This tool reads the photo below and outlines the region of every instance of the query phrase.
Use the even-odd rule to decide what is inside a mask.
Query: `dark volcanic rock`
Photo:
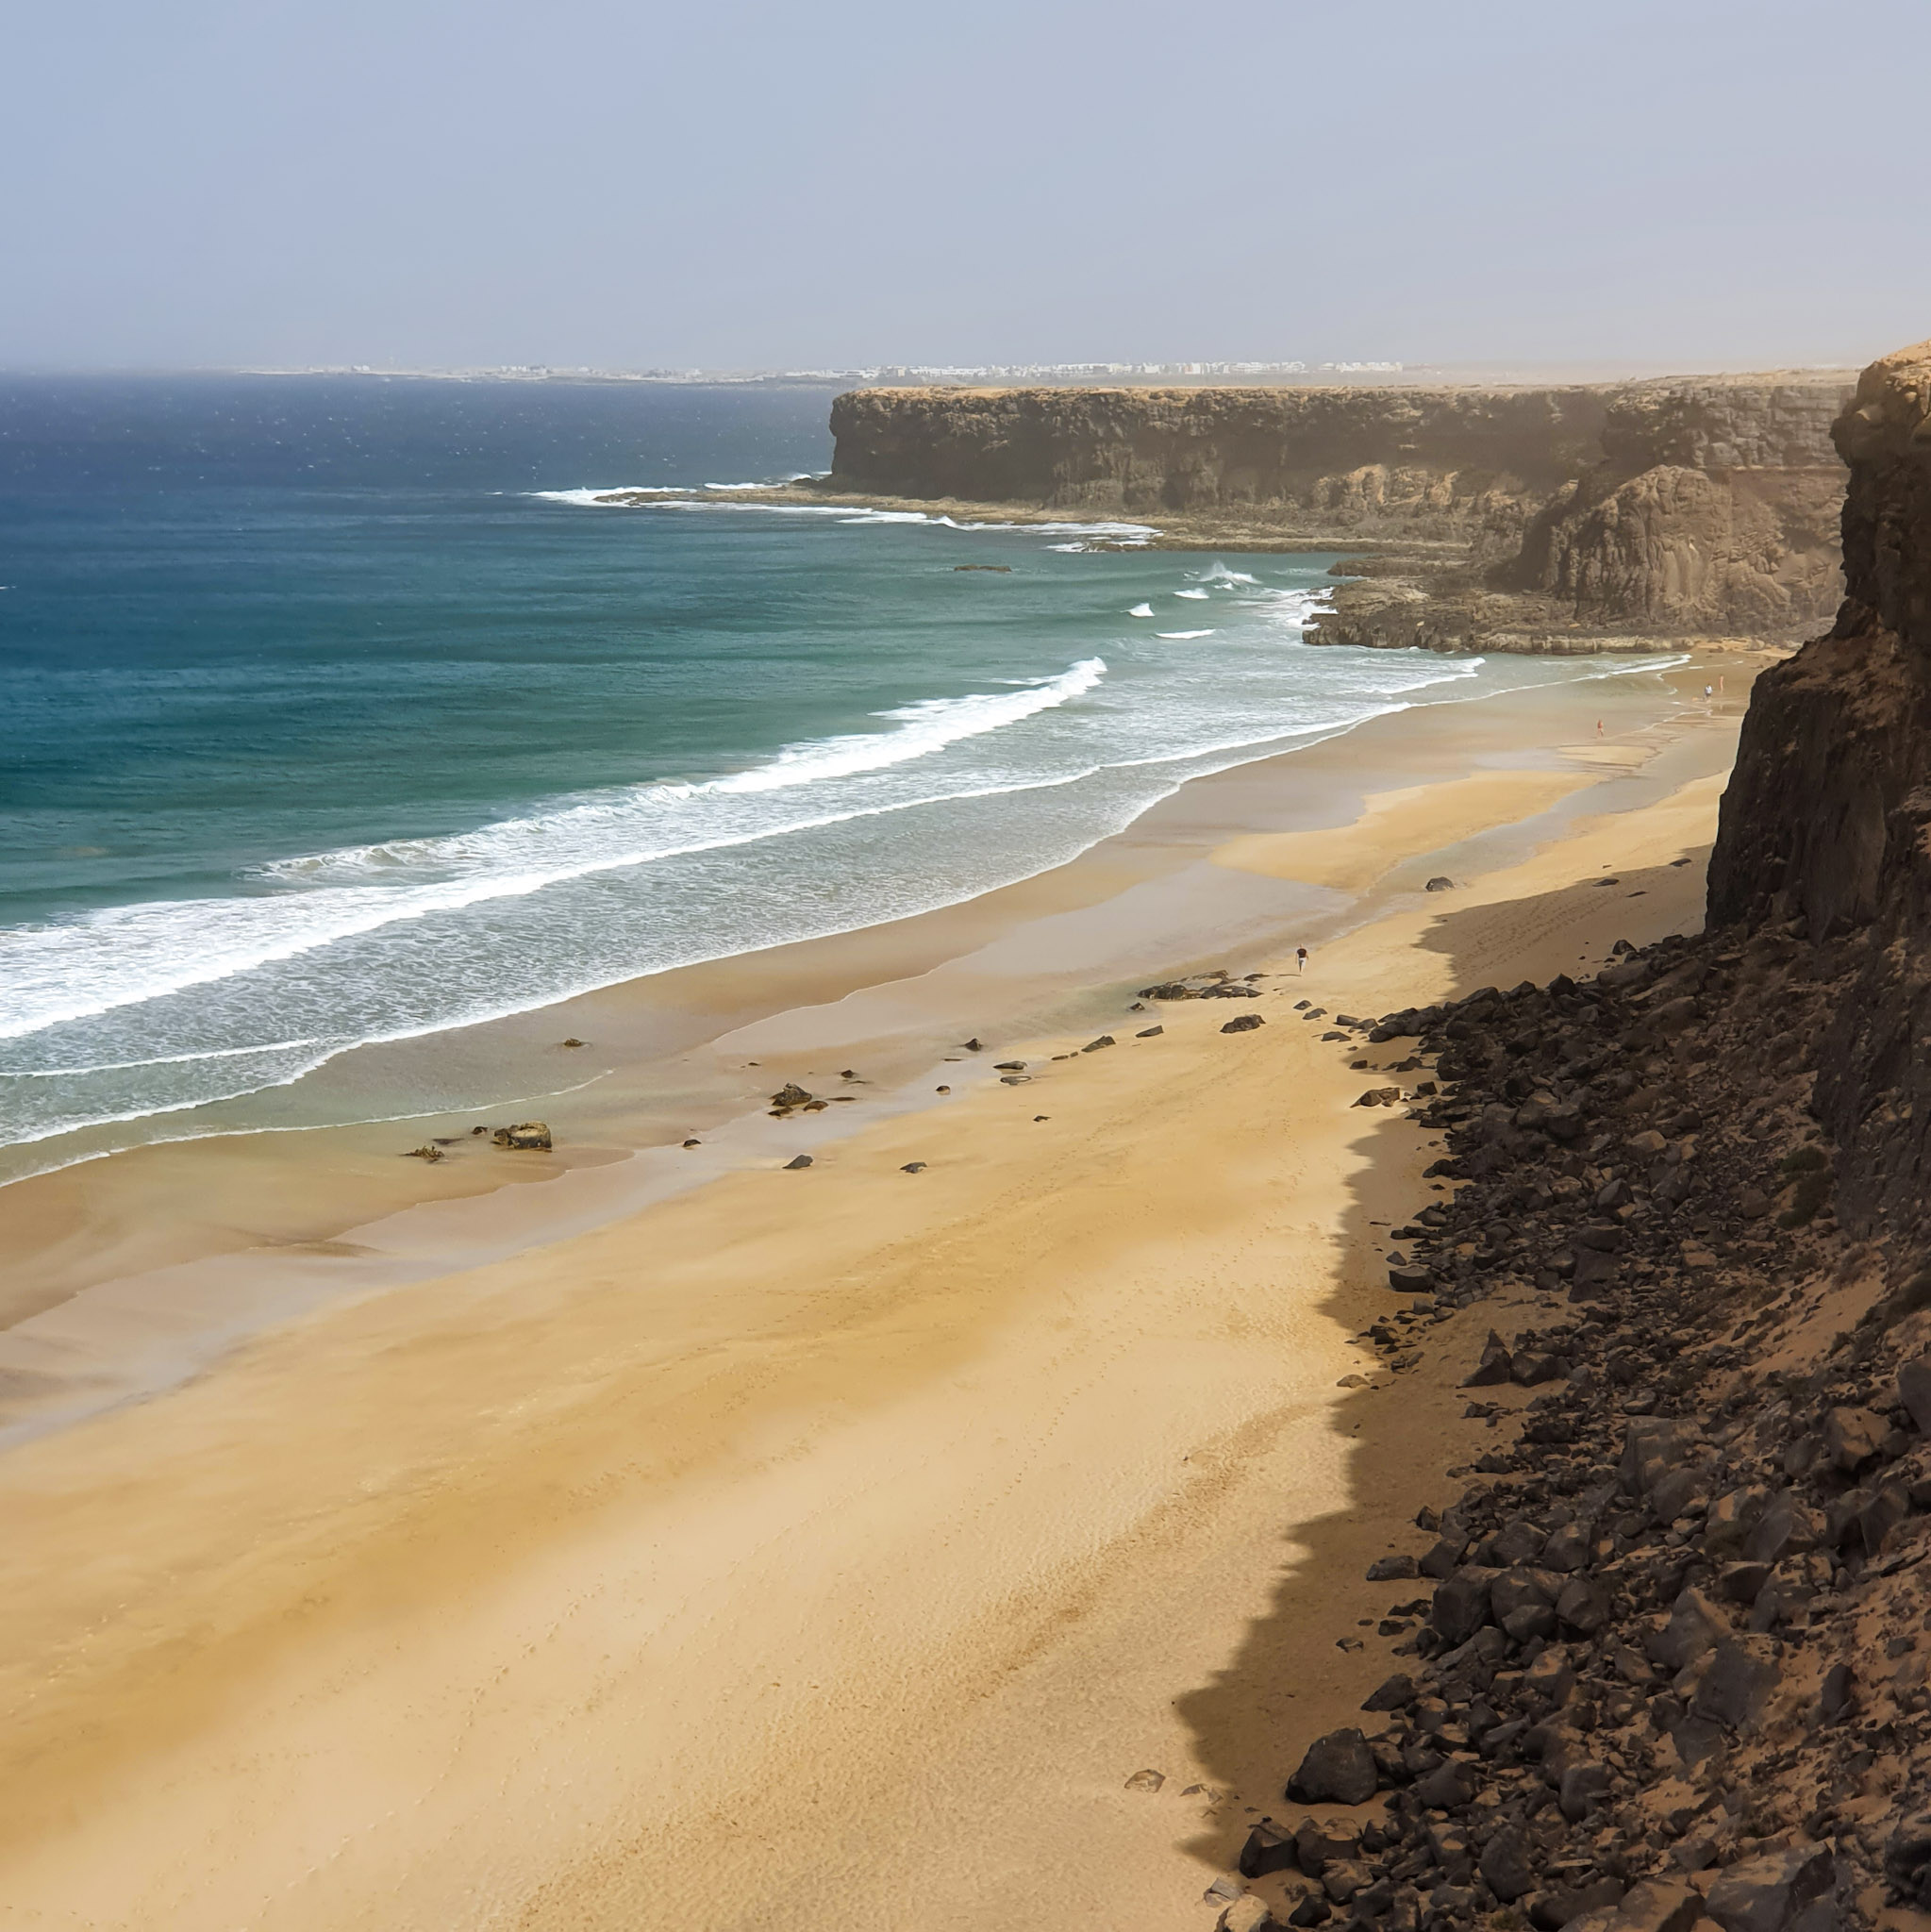
[[[1328,1734],[1309,1746],[1298,1769],[1289,1783],[1286,1794],[1294,1801],[1308,1804],[1329,1802],[1349,1805],[1366,1804],[1377,1788],[1377,1773],[1373,1757],[1362,1731],[1345,1727]]]
[[[1837,1875],[1830,1849],[1819,1846],[1767,1855],[1732,1865],[1713,1882],[1706,1898],[1706,1914],[1725,1932],[1784,1932],[1797,1923],[1807,1906],[1830,1894]]]

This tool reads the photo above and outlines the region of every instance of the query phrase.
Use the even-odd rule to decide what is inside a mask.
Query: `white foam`
[[[768,765],[697,788],[717,792],[744,792],[775,790],[906,762],[967,738],[996,730],[1066,703],[1096,687],[1107,672],[1104,660],[1096,658],[1082,660],[1058,676],[1000,694],[925,700],[876,715],[898,722],[903,728],[891,733],[857,735],[785,750]]]
[[[527,493],[536,498],[580,507],[604,508],[621,508],[625,506],[614,500],[615,492],[608,489],[578,488],[580,489],[538,491]],[[626,490],[626,495],[657,494],[656,489],[640,486]]]
[[[0,1078],[26,1078],[46,1079],[72,1078],[157,1066],[187,1064],[288,1051],[328,1043],[318,1038],[306,1038],[282,1041],[85,1065],[17,1070],[0,1069]]]
[[[1259,579],[1249,574],[1231,570],[1217,558],[1207,570],[1191,574],[1196,582],[1220,585],[1259,586]]]
[[[1130,609],[1126,614],[1138,618],[1150,618],[1155,615],[1151,604],[1143,602]]]
[[[1213,636],[1215,632],[1211,629],[1198,629],[1176,632],[1154,634],[1160,639],[1170,641],[1190,641]]]
[[[1089,658],[1052,677],[999,692],[922,701],[877,714],[896,728],[792,745],[760,767],[695,784],[656,782],[624,788],[583,803],[449,837],[395,841],[277,861],[258,869],[255,878],[280,891],[231,898],[154,902],[103,909],[60,924],[18,928],[6,935],[7,1012],[0,1020],[1,1040],[218,981],[392,924],[532,893],[546,886],[685,854],[741,845],[867,814],[866,804],[756,819],[691,811],[691,802],[777,792],[882,772],[1057,708],[1093,689],[1107,674],[1104,660]]]
[[[703,511],[715,510],[828,518],[855,525],[919,525],[962,532],[1011,531],[1065,536],[1090,536],[1107,539],[1123,547],[1140,547],[1159,533],[1157,526],[1120,521],[958,520],[949,515],[883,508],[865,505],[823,505],[729,501],[730,493],[780,487],[757,483],[707,484],[698,487],[724,497],[707,499],[681,486],[623,486],[601,490],[556,490],[526,492],[533,497],[588,507]],[[1084,550],[1088,545],[1051,545]]]
[[[1177,598],[1198,600],[1205,600],[1209,596],[1209,592],[1203,589],[1183,589],[1173,592]]]

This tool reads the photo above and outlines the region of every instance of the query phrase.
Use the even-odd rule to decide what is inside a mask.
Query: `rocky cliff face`
[[[868,391],[841,395],[833,405],[834,482],[842,488],[1135,516],[1235,511],[1292,529],[1452,540],[1524,519],[1598,450],[1606,417],[1603,391],[1584,387],[1521,391],[1292,389],[934,391]]]
[[[1722,1932],[1839,1932],[1919,1923],[1931,1906],[1931,1822],[1923,1783],[1931,1740],[1931,1671],[1922,1654],[1931,1537],[1931,1066],[1917,1046],[1931,1023],[1931,341],[1873,365],[1834,430],[1850,473],[1841,529],[1848,596],[1832,629],[1756,682],[1711,865],[1708,929],[1623,956],[1590,980],[1476,991],[1457,1005],[1387,1015],[1341,1052],[1402,1041],[1422,1119],[1450,1151],[1426,1172],[1457,1181],[1396,1232],[1390,1286],[1425,1297],[1367,1331],[1394,1375],[1421,1369],[1448,1314],[1526,1279],[1513,1336],[1460,1337],[1463,1388],[1548,1387],[1523,1408],[1472,1405],[1466,1415],[1523,1424],[1478,1459],[1453,1507],[1416,1517],[1433,1546],[1377,1559],[1367,1580],[1431,1583],[1378,1624],[1399,1662],[1343,1729],[1289,1740],[1287,1798],[1322,1814],[1261,1816],[1249,1836],[1222,1932],[1323,1924],[1329,1900],[1378,1932],[1475,1932],[1506,1905],[1539,1932],[1644,1932],[1713,1924]],[[1672,460],[1644,475],[1710,475]]]
[[[1817,1051],[1816,1109],[1839,1142],[1842,1210],[1851,1225],[1912,1242],[1931,1225],[1925,1181],[1931,1158],[1931,1074],[1916,1045],[1931,1021],[1931,341],[1887,358],[1865,372],[1834,434],[1851,473],[1842,523],[1847,595],[1833,629],[1757,681],[1709,871],[1711,922],[1784,927],[1849,975]]]
[[[1592,650],[1662,636],[1725,635],[1794,641],[1824,622],[1838,596],[1837,519],[1844,475],[1828,432],[1849,386],[1829,373],[1543,389],[871,391],[841,396],[833,407],[836,490],[1187,522],[1197,540],[1225,532],[1344,549],[1362,542],[1396,550],[1340,592],[1316,641],[1400,647]]]
[[[1602,463],[1562,486],[1531,525],[1521,550],[1499,578],[1513,588],[1540,592],[1586,620],[1640,626],[1654,632],[1716,630],[1773,639],[1807,634],[1826,621],[1839,595],[1837,526],[1845,479],[1828,433],[1847,389],[1831,378],[1821,382],[1733,381],[1632,385],[1614,393],[1606,411]]]

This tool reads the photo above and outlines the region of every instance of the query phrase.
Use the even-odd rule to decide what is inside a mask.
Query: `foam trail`
[[[1206,600],[1209,594],[1205,589],[1182,589],[1173,592],[1177,598],[1196,600]]]
[[[1010,531],[1064,536],[1091,536],[1107,539],[1123,547],[1140,547],[1159,533],[1157,526],[1120,521],[1073,521],[957,520],[950,516],[847,504],[769,503],[733,500],[731,493],[780,487],[769,484],[739,483],[701,485],[711,496],[697,495],[689,486],[621,486],[613,488],[539,491],[524,492],[532,497],[586,507],[691,511],[723,510],[833,519],[849,525],[922,525],[961,532]],[[1091,546],[1083,543],[1048,546],[1055,549],[1084,550]]]
[[[1169,633],[1155,633],[1157,638],[1169,641],[1188,641],[1209,637],[1215,634],[1212,629],[1198,629]]]
[[[0,1069],[0,1078],[27,1078],[43,1079],[75,1078],[107,1073],[255,1056],[325,1044],[319,1037],[85,1065],[30,1069]]]
[[[1062,706],[1099,685],[1107,667],[1097,658],[1081,660],[1057,676],[1000,692],[921,701],[879,714],[897,728],[788,746],[765,765],[696,785],[654,783],[633,786],[590,802],[445,837],[367,845],[275,862],[254,874],[261,883],[305,890],[202,901],[164,901],[107,908],[59,925],[17,928],[8,935],[8,1010],[0,1022],[0,1040],[215,982],[394,924],[532,893],[548,885],[685,854],[745,843],[855,816],[854,807],[785,815],[692,812],[693,801],[726,802],[883,772]]]
[[[605,508],[625,507],[612,502],[613,492],[608,489],[580,488],[576,489],[538,491],[526,493],[536,498],[581,507]],[[627,486],[625,493],[633,495],[655,495],[668,492],[669,486]]]

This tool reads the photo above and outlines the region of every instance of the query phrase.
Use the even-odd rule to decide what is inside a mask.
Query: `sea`
[[[235,1099],[288,1088],[353,1047],[466,1025],[634,977],[935,909],[1068,861],[1190,778],[1331,737],[1385,713],[1589,675],[1573,660],[1457,658],[1308,646],[1304,627],[1333,589],[1332,556],[1198,556],[1146,548],[1147,525],[1101,518],[1040,525],[741,501],[741,487],[828,469],[825,388],[264,375],[0,378],[0,1143],[8,1178],[136,1142],[232,1127]]]

